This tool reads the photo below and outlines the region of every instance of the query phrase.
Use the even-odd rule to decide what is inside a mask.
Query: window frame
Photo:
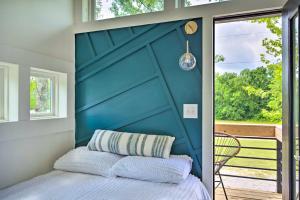
[[[101,19],[97,19],[96,10],[96,1],[98,0],[90,0],[89,4],[87,5],[91,7],[90,14],[91,12],[91,17],[92,21],[100,21],[108,19],[113,19],[123,17],[138,15],[141,15],[149,13],[163,12],[165,10],[166,6],[165,4],[168,2],[170,2],[170,0],[163,0],[163,6],[162,10],[160,10],[149,12],[144,12],[143,14],[143,12],[130,15],[118,16],[105,18]],[[178,0],[173,0],[174,2]]]
[[[132,16],[147,14],[148,13],[163,12],[167,10],[173,9],[176,7],[177,9],[177,5],[185,5],[181,3],[185,1],[183,0],[163,0],[164,3],[163,8],[162,10],[154,11],[153,12],[139,13],[131,15],[127,15],[123,16],[113,17],[101,19],[97,19],[96,16],[96,0],[84,0],[80,0],[80,15],[78,15],[82,18],[80,19],[81,23],[92,22],[98,22],[100,21],[112,19],[125,17]],[[86,6],[83,6],[84,2],[83,4],[84,1]],[[86,11],[85,9],[87,6],[88,8]],[[85,13],[83,12],[87,11],[87,13]]]
[[[186,1],[188,0],[181,0],[182,7],[187,7],[185,8],[196,6],[198,6],[210,4],[221,3],[221,2],[230,1],[228,0],[213,0],[210,2],[199,4],[189,5],[188,6]]]
[[[96,16],[96,11],[95,13],[96,5],[95,0],[75,0],[75,18],[76,24],[89,24],[98,23],[103,21],[112,20],[118,18],[130,17],[140,15],[146,15],[152,13],[160,12],[161,13],[170,11],[174,11],[175,9],[179,9],[184,8],[184,9],[193,7],[197,7],[209,4],[213,4],[225,2],[230,0],[219,0],[216,2],[211,2],[209,3],[196,5],[186,6],[186,0],[163,0],[164,5],[162,10],[160,11],[156,11],[152,12],[142,13],[131,15],[121,16],[110,18],[98,19],[97,21]]]
[[[49,78],[51,81],[51,103],[50,101],[51,107],[51,111],[50,113],[46,112],[32,113],[30,109],[29,110],[30,115],[30,119],[34,119],[53,118],[58,117],[59,111],[59,105],[58,107],[59,101],[59,78],[57,73],[51,71],[34,68],[31,68],[30,73],[30,80],[32,76],[36,77],[45,78]]]
[[[9,100],[8,87],[8,78],[9,80],[8,74],[9,76],[8,69],[9,71],[8,66],[5,65],[0,63],[0,70],[4,71],[2,72],[3,78],[0,84],[0,96],[3,95],[3,99],[4,100],[0,101],[0,107],[2,108],[2,112],[0,112],[0,122],[4,122],[8,120],[9,116],[8,115],[8,104]],[[2,77],[0,77],[0,81],[1,79]]]

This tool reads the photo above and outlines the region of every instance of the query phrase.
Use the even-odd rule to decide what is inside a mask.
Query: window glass
[[[185,0],[185,7],[192,6],[200,5],[205,4],[217,3],[222,2],[227,0]]]
[[[133,15],[152,12],[161,11],[164,9],[164,0],[134,0],[130,1],[118,0],[95,0],[95,18],[96,20],[100,20],[109,18],[113,18],[123,16]]]
[[[53,78],[37,74],[33,74],[30,78],[30,111],[31,115],[54,115],[53,103],[54,95],[54,89],[53,85],[54,83]]]
[[[88,22],[89,20],[89,0],[82,0],[82,22]]]

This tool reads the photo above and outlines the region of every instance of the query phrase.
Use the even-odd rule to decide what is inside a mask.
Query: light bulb
[[[188,53],[184,53],[179,60],[179,64],[181,68],[182,69],[186,71],[189,71],[195,68],[196,64],[196,58],[192,55],[194,54]]]
[[[179,61],[179,65],[181,68],[182,69],[186,71],[189,71],[195,68],[196,64],[196,59],[193,54],[189,52],[189,43],[187,40],[186,47],[186,53],[185,53],[180,57]]]

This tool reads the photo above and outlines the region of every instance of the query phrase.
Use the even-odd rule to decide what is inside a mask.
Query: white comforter
[[[211,200],[205,188],[198,178],[190,174],[186,180],[179,184],[156,183],[123,178],[107,178],[100,176],[59,171],[53,171],[49,173],[32,179],[0,191],[0,200],[13,200],[20,199],[27,200]]]

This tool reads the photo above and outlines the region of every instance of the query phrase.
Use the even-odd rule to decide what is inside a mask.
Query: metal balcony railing
[[[272,157],[247,156],[240,156],[239,154],[233,158],[231,159],[237,158],[241,159],[254,160],[258,160],[271,161],[276,162],[276,168],[266,168],[258,166],[253,165],[255,166],[234,165],[226,163],[224,166],[228,168],[232,168],[233,170],[237,168],[244,169],[271,171],[275,172],[276,174],[276,178],[266,178],[258,176],[246,176],[229,174],[225,174],[221,173],[222,176],[234,177],[237,178],[252,179],[277,182],[276,183],[277,187],[277,193],[282,193],[282,143],[277,138],[273,137],[269,137],[247,136],[235,136],[236,138],[241,139],[259,140],[263,140],[268,141],[266,140],[276,141],[276,146],[275,148],[271,148],[255,146],[245,146],[241,145],[241,149],[259,150],[266,151],[271,151],[276,152],[276,158]],[[227,147],[229,146],[215,145],[217,147]],[[224,155],[214,155],[217,156],[223,156],[227,157]]]

